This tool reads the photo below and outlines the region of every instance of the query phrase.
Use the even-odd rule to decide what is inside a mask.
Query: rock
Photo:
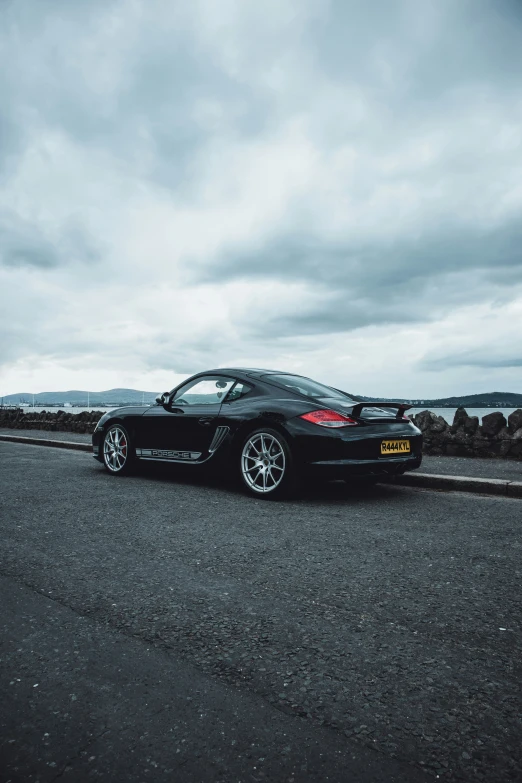
[[[412,421],[428,438],[433,434],[442,433],[448,429],[448,425],[444,418],[436,415],[430,411],[426,410],[413,417]]]
[[[479,418],[476,416],[469,416],[463,420],[463,425],[464,431],[469,434],[473,435],[477,432],[479,425]]]
[[[436,433],[441,433],[447,430],[449,425],[443,417],[432,414],[432,419],[430,427],[431,432]]]
[[[490,441],[486,438],[480,436],[482,435],[478,434],[474,436],[472,443],[473,449],[477,456],[490,456]]]
[[[497,438],[502,441],[511,440],[512,436],[512,434],[509,429],[508,427],[503,427],[497,434]]]
[[[510,451],[510,456],[517,457],[522,456],[522,438],[521,438],[514,442],[513,441]]]
[[[502,441],[495,438],[489,441],[489,449],[491,456],[500,456],[502,452],[503,447],[506,441]]]
[[[511,439],[515,441],[522,440],[522,425],[520,428],[515,431]]]
[[[508,420],[508,425],[511,432],[516,432],[520,428],[522,428],[522,409],[517,409],[509,415]]]
[[[430,429],[433,415],[430,411],[426,410],[421,412],[414,417],[414,423],[423,433]]]
[[[446,454],[450,457],[474,457],[475,453],[473,448],[473,444],[471,440],[467,443],[448,443],[446,450]]]
[[[467,411],[465,407],[460,407],[455,411],[455,415],[453,418],[453,424],[450,426],[453,432],[459,428],[464,425],[465,420],[470,418]]]
[[[512,446],[512,441],[510,440],[503,440],[500,445],[500,449],[499,454],[502,458],[508,455],[511,450]]]
[[[504,416],[501,412],[494,412],[483,417],[482,421],[482,425],[480,429],[482,434],[487,436],[494,437],[499,433],[501,429],[508,425]]]

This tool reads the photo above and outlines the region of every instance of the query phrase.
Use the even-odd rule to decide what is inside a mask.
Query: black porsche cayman
[[[157,397],[155,406],[120,408],[102,415],[93,435],[93,455],[114,475],[126,474],[141,460],[189,464],[195,468],[207,464],[223,467],[237,475],[251,494],[263,498],[278,498],[297,489],[301,479],[310,476],[360,481],[372,480],[418,468],[421,463],[422,435],[405,414],[409,406],[395,402],[370,403],[357,401],[343,392],[298,375],[268,370],[230,368],[198,373],[173,390]]]

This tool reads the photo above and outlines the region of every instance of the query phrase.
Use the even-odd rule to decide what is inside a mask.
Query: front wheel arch
[[[115,425],[119,425],[123,427],[127,432],[132,441],[134,445],[136,442],[136,426],[131,422],[133,421],[123,417],[119,416],[112,418],[108,419],[104,424],[101,431],[102,431],[104,438],[106,432],[111,426]]]

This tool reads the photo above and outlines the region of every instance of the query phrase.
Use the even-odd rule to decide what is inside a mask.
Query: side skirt
[[[229,426],[221,426],[216,429],[214,437],[209,447],[208,456],[201,460],[202,452],[184,451],[165,449],[148,449],[136,448],[136,457],[143,460],[168,462],[183,463],[202,464],[209,460],[216,452],[222,444],[229,432]]]
[[[136,449],[136,456],[141,459],[148,460],[172,462],[196,462],[201,456],[201,452],[180,451],[160,449]]]

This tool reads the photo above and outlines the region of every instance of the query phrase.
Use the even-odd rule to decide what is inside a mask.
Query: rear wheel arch
[[[281,423],[273,420],[270,417],[264,416],[244,422],[236,431],[232,439],[230,451],[232,458],[237,457],[241,452],[245,439],[252,433],[264,427],[277,431],[281,435],[285,438],[292,452],[293,457],[293,448],[292,437]]]

